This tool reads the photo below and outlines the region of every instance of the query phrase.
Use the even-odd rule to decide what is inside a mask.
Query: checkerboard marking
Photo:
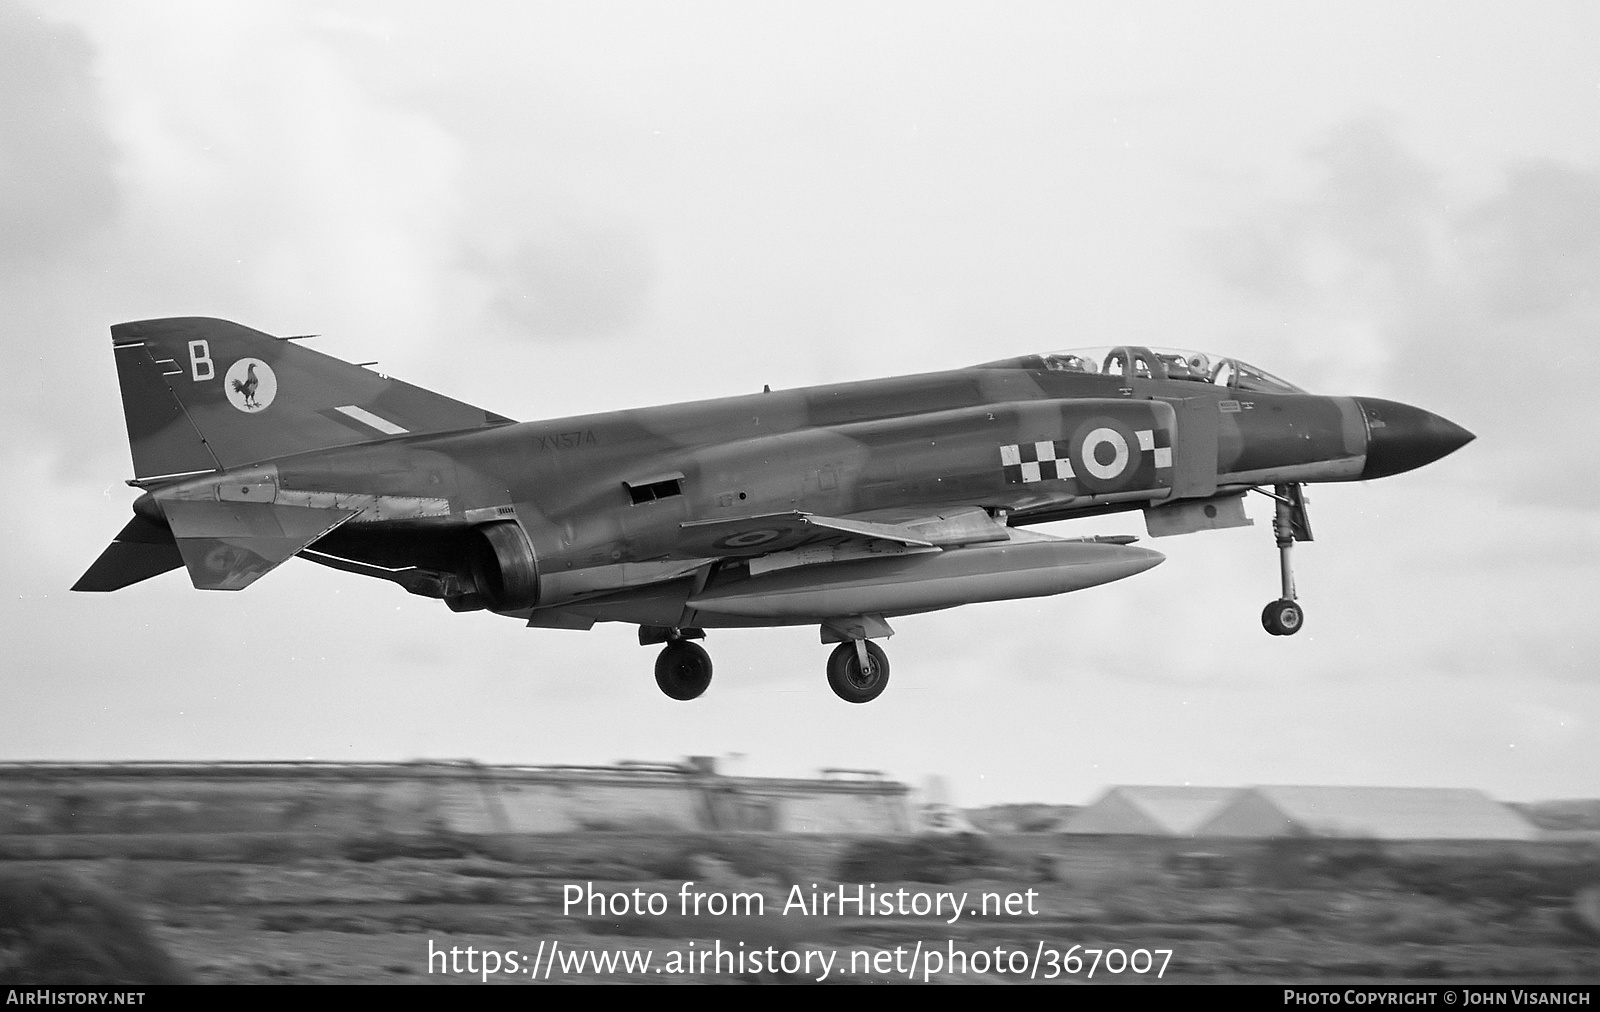
[[[1002,445],[1000,449],[1003,472],[1008,483],[1025,484],[1048,480],[1063,480],[1075,477],[1065,441],[1044,440],[1029,443]],[[1170,437],[1165,431],[1146,429],[1135,430],[1140,451],[1151,455],[1155,468],[1171,468],[1171,450],[1170,443]]]
[[[1009,483],[1030,483],[1046,480],[1066,479],[1074,477],[1071,463],[1066,454],[1065,440],[1058,455],[1055,440],[1045,440],[1026,444],[1013,444],[1000,447],[1003,470]]]

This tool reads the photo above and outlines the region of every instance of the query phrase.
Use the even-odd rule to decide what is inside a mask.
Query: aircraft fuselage
[[[413,565],[448,570],[459,547],[451,536],[489,518],[515,518],[528,535],[544,586],[538,604],[548,608],[601,590],[615,591],[722,553],[683,544],[683,524],[799,511],[834,516],[867,514],[890,523],[976,505],[1017,525],[1209,498],[1251,486],[1371,478],[1372,417],[1391,402],[1295,393],[1243,392],[1195,382],[1056,373],[1013,367],[983,367],[508,425],[451,434],[400,437],[265,462],[284,502],[297,492],[376,498],[379,502],[316,544],[320,552],[395,568]],[[1101,441],[1102,474],[1114,465],[1121,446],[1134,456],[1143,432],[1163,459],[1123,463],[1114,478],[1098,480],[1085,460],[1068,479],[1005,463],[1007,449],[1053,444],[1069,465],[1080,428],[1110,418],[1135,434],[1121,443]],[[1394,441],[1417,437],[1390,423],[1377,437]],[[200,489],[238,481],[207,476],[190,483]],[[1427,413],[1394,405],[1405,421]],[[408,514],[406,499],[433,504]]]
[[[1376,478],[1419,467],[1465,444],[1472,434],[1434,414],[1389,400],[1312,395],[1238,360],[1138,347],[1029,356],[964,369],[533,422],[520,423],[223,320],[181,318],[116,325],[113,340],[140,497],[131,521],[75,588],[112,591],[182,565],[199,589],[240,590],[293,556],[388,581],[461,611],[487,610],[543,627],[586,628],[601,620],[639,624],[641,643],[665,642],[656,680],[674,698],[694,698],[710,680],[710,659],[690,641],[709,627],[815,624],[840,647],[829,662],[829,683],[852,703],[874,698],[887,680],[887,659],[869,640],[891,635],[885,618],[972,603],[1066,593],[1135,575],[1164,559],[1125,536],[1064,539],[1025,530],[1034,524],[1139,508],[1153,538],[1250,524],[1240,501],[1253,488],[1276,500],[1273,531],[1280,549],[1283,595],[1262,614],[1267,631],[1286,636],[1301,627],[1288,558],[1292,543],[1311,539],[1302,485]]]

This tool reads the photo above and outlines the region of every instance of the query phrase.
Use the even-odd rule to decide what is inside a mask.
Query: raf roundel
[[[258,358],[241,358],[230,367],[224,379],[224,391],[229,401],[236,409],[248,413],[256,413],[265,409],[271,404],[276,395],[277,385],[275,374],[268,364]]]
[[[1100,494],[1121,491],[1130,485],[1141,467],[1145,441],[1130,426],[1115,418],[1102,416],[1089,420],[1078,428],[1069,441],[1071,462],[1078,479],[1091,493]]]
[[[1130,455],[1127,441],[1115,428],[1101,427],[1090,432],[1085,438],[1082,445],[1083,468],[1092,476],[1104,481],[1109,481],[1119,477],[1128,465]]]
[[[785,532],[781,530],[771,529],[761,529],[737,534],[726,537],[717,542],[718,547],[733,549],[739,549],[750,548],[770,543],[782,537]]]

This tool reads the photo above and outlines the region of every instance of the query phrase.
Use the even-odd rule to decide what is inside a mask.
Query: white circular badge
[[[1085,469],[1096,478],[1105,481],[1117,478],[1129,464],[1130,450],[1124,437],[1114,429],[1107,427],[1095,428],[1085,437],[1082,447],[1082,458]],[[1111,448],[1110,460],[1103,462],[1099,459],[1098,450],[1103,445]]]
[[[235,362],[229,369],[224,379],[224,390],[231,404],[240,411],[254,413],[265,409],[272,403],[277,391],[277,381],[272,368],[263,361],[256,358],[244,358]]]

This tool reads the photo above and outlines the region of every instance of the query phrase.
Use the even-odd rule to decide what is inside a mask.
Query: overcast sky
[[[825,765],[881,769],[912,782],[944,774],[958,804],[1085,801],[1109,783],[1321,783],[1479,787],[1508,800],[1600,795],[1600,461],[1590,400],[1600,358],[1600,8],[1590,3],[763,3],[0,3],[0,392],[4,485],[0,759],[476,759],[493,762],[582,763],[742,753],[738,773],[805,775]],[[107,596],[66,592],[129,516],[131,471],[107,327],[121,320],[214,315],[278,334],[321,333],[316,347],[521,420],[944,368],[1075,345],[1148,342],[1239,356],[1319,393],[1383,396],[1435,410],[1478,434],[1477,442],[1426,469],[1375,482],[1311,488],[1315,542],[1295,550],[1306,629],[1293,639],[1265,635],[1258,614],[1278,589],[1267,501],[1251,497],[1257,527],[1147,542],[1169,558],[1144,576],[1062,598],[982,605],[894,622],[892,685],[873,705],[848,706],[827,689],[816,629],[712,631],[713,687],[688,705],[661,696],[631,626],[543,632],[295,560],[240,594],[195,592],[181,570]],[[1145,533],[1136,514],[1054,526],[1057,534]]]

